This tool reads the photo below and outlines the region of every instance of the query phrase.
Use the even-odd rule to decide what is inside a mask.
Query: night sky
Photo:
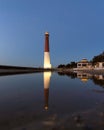
[[[54,67],[60,64],[66,64],[72,61],[78,61],[82,59],[82,58],[86,58],[90,60],[96,55],[100,54],[104,49],[104,0],[0,0],[0,65],[7,65],[30,66],[39,67],[43,66],[44,44],[44,34],[47,30],[50,35],[50,50],[51,62]]]

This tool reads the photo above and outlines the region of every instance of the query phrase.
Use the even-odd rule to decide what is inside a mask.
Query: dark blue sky
[[[94,56],[100,53],[104,50],[104,0],[0,0],[0,64],[14,65],[29,66],[43,66],[44,34],[47,30],[50,34],[50,48],[51,62],[53,66],[57,66],[59,64],[65,64],[71,61],[78,61],[83,58],[87,58],[89,60]]]

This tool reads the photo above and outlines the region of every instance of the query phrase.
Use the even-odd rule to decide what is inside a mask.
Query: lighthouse
[[[44,55],[44,68],[49,68],[50,69],[52,67],[50,62],[50,58],[49,47],[49,33],[47,31],[45,34],[45,42]]]

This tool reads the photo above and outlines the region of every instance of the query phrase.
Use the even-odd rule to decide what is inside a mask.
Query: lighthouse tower
[[[45,43],[44,56],[44,68],[51,68],[52,67],[50,61],[49,47],[49,33],[47,31],[45,34]]]

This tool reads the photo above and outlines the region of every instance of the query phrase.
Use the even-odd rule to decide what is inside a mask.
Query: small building
[[[89,67],[89,70],[92,66],[92,65],[88,60],[84,58],[85,59],[83,59],[77,63],[77,68],[80,69],[88,69]]]
[[[104,62],[97,62],[95,66],[95,69],[104,69]]]

